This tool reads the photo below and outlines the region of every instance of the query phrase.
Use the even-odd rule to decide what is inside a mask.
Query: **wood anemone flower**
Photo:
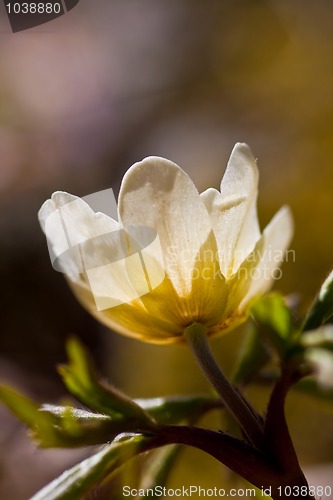
[[[123,178],[118,201],[118,221],[100,212],[96,212],[82,199],[64,192],[56,192],[44,203],[39,212],[40,223],[47,237],[51,258],[55,267],[64,272],[71,287],[79,300],[97,319],[119,333],[152,343],[165,344],[183,341],[185,329],[195,322],[204,325],[209,336],[227,331],[246,319],[251,300],[269,289],[291,239],[293,230],[292,216],[288,207],[282,207],[261,234],[258,222],[256,206],[258,183],[258,170],[255,160],[247,144],[237,143],[233,150],[221,183],[221,191],[211,188],[200,194],[187,174],[175,164],[163,158],[149,157],[133,165]]]

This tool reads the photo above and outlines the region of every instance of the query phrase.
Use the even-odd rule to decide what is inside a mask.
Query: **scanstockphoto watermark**
[[[257,248],[248,254],[236,249],[232,255],[232,261],[240,263],[234,272],[231,268],[227,276],[223,276],[220,267],[223,256],[215,248],[181,248],[174,246],[163,246],[157,232],[154,228],[143,226],[135,226],[123,227],[117,220],[117,203],[112,189],[108,189],[81,198],[71,196],[64,201],[64,193],[57,193],[58,202],[50,202],[48,207],[49,213],[43,229],[46,235],[51,263],[55,270],[71,276],[79,276],[88,282],[99,311],[134,301],[155,289],[164,281],[166,275],[175,283],[187,273],[192,282],[196,280],[204,280],[233,279],[243,281],[279,280],[282,276],[280,265],[283,260],[295,262],[295,250],[290,250],[285,253],[270,246],[263,249]]]
[[[122,490],[123,497],[129,497],[134,498],[143,497],[154,498],[158,497],[165,498],[179,497],[183,498],[190,497],[204,497],[208,498],[217,497],[221,498],[225,497],[242,498],[250,497],[255,498],[256,496],[256,490],[253,488],[236,488],[226,489],[217,487],[207,488],[193,485],[191,486],[184,486],[177,488],[168,488],[164,486],[155,486],[154,488],[142,489],[138,489],[128,486],[124,486]],[[268,496],[263,490],[262,492],[262,496]]]
[[[184,498],[194,496],[195,498],[202,497],[210,498],[215,497],[223,498],[227,497],[232,498],[246,498],[250,497],[254,498],[258,495],[263,498],[272,496],[272,487],[258,489],[252,488],[233,488],[227,489],[218,487],[206,488],[193,485],[188,487],[184,486],[177,488],[168,488],[164,486],[155,486],[154,488],[140,489],[133,488],[127,485],[122,488],[123,497],[130,497],[134,498],[147,497],[155,498],[158,497],[165,498],[180,497]],[[302,498],[311,495],[316,498],[331,498],[332,492],[332,487],[327,485],[305,486],[278,486],[276,489],[278,497]]]

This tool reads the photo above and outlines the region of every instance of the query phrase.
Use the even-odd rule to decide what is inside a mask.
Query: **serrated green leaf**
[[[7,387],[0,387],[0,399],[14,414],[17,418],[29,428],[33,438],[40,446],[45,448],[54,447],[64,447],[69,448],[100,444],[110,441],[122,432],[132,432],[140,428],[141,422],[132,417],[120,416],[113,418],[102,414],[98,414],[68,406],[44,405],[41,407],[35,402],[11,388]]]
[[[67,342],[67,351],[69,359],[69,363],[60,367],[59,371],[68,390],[74,395],[84,404],[93,410],[108,415],[113,418],[117,418],[122,415],[140,420],[147,425],[150,419],[147,413],[137,404],[124,394],[114,387],[99,380],[93,363],[88,353],[81,343],[77,339],[73,338]]]
[[[39,415],[38,409],[38,404],[11,388],[6,386],[0,386],[0,400],[16,415],[18,419],[30,426],[34,424],[36,418],[42,422],[45,420],[43,415]]]
[[[251,314],[257,328],[259,335],[274,348],[281,358],[284,359],[287,355],[294,342],[294,330],[291,312],[287,306],[283,297],[278,294],[270,294],[256,301],[251,308]]]
[[[40,407],[37,403],[9,387],[0,387],[0,399],[15,415],[20,421],[27,425],[38,444],[43,447],[67,447],[65,448],[102,444],[111,440],[121,433],[126,432],[134,432],[142,428],[149,430],[150,424],[143,425],[141,419],[118,414],[112,416],[67,406],[45,404]],[[222,407],[220,400],[212,396],[199,395],[179,396],[163,398],[145,399],[137,400],[136,404],[140,405],[149,415],[161,424],[174,424],[188,419],[198,418],[209,410]]]
[[[112,440],[121,433],[128,432],[133,432],[140,427],[140,422],[137,422],[134,418],[125,416],[120,416],[116,418],[112,418],[106,415],[93,413],[92,412],[76,408],[46,404],[41,407],[39,411],[53,416],[53,426],[55,429],[57,439],[47,446],[60,447],[74,447],[101,444],[103,444]],[[41,443],[44,448],[46,443]]]
[[[138,435],[127,435],[118,440],[92,456],[86,459],[72,468],[66,471],[59,477],[46,486],[40,491],[33,496],[30,500],[73,500],[81,498],[90,491],[95,486],[99,484],[119,467],[135,456],[153,447],[154,439]]]
[[[103,414],[93,413],[89,411],[82,409],[69,406],[62,406],[50,404],[43,404],[38,410],[44,412],[51,414],[56,417],[66,419],[69,414],[71,418],[75,418],[76,422],[82,424],[80,423],[98,422],[102,421],[104,422],[108,422],[112,421],[111,417]]]
[[[31,429],[34,438],[39,442],[52,443],[56,441],[56,433],[54,429],[54,420],[52,416],[40,413],[38,404],[11,388],[4,386],[0,386],[0,399],[4,405],[8,407],[17,418]]]
[[[53,423],[59,431],[61,429],[66,438],[66,446],[81,446],[87,444],[99,444],[111,440],[120,433],[125,432],[133,432],[140,428],[141,422],[131,417],[119,415],[115,418],[102,414],[98,414],[88,411],[71,407],[67,407],[47,404],[42,406],[40,410],[53,415],[54,419]],[[172,397],[135,400],[148,414],[161,424],[175,424],[188,419],[198,418],[208,411],[215,408],[221,408],[221,401],[213,396],[199,395],[191,396],[178,396]],[[53,444],[53,446],[64,446],[63,442],[59,441],[59,445]],[[68,433],[72,439],[69,439]]]
[[[188,395],[184,396],[175,396],[162,398],[144,399],[136,399],[135,402],[139,405],[150,415],[161,424],[174,424],[189,419],[196,419],[210,410],[223,407],[223,405],[220,399],[213,396],[205,395]]]
[[[310,309],[307,316],[303,327],[303,331],[313,330],[323,325],[333,322],[333,270],[326,279],[323,284],[318,295]]]

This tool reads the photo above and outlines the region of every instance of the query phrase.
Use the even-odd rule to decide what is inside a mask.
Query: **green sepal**
[[[264,341],[274,349],[281,359],[286,359],[295,344],[296,338],[296,330],[294,327],[292,314],[290,310],[287,306],[285,300],[280,294],[272,293],[254,302],[251,308],[251,314],[257,329],[257,331]]]
[[[113,418],[119,418],[122,414],[140,421],[146,424],[151,420],[146,412],[130,398],[114,387],[102,381],[97,377],[95,368],[89,354],[77,338],[71,338],[67,343],[67,352],[69,360],[68,364],[60,366],[59,371],[68,390],[81,402],[91,409],[100,413],[105,414]]]
[[[140,435],[122,435],[119,439],[92,456],[84,460],[80,463],[65,472],[33,496],[30,500],[72,500],[82,498],[96,486],[102,482],[122,465],[135,456],[153,447],[154,439]]]
[[[313,330],[323,325],[333,322],[333,270],[326,279],[321,287],[319,293],[311,307],[308,313],[303,326],[303,331]]]

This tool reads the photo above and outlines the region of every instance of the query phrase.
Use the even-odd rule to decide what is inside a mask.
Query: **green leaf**
[[[75,447],[100,444],[110,441],[122,432],[133,432],[144,429],[149,430],[150,426],[135,417],[119,414],[107,415],[67,406],[45,404],[40,407],[37,403],[9,387],[0,387],[0,399],[15,415],[20,421],[27,425],[38,444],[43,447]],[[161,424],[175,424],[189,419],[198,418],[209,410],[216,408],[221,408],[221,401],[213,396],[198,395],[180,396],[137,400],[136,404],[142,407],[145,412]]]
[[[220,399],[214,396],[204,395],[187,395],[185,396],[175,396],[162,398],[144,399],[136,399],[135,402],[139,405],[152,417],[161,424],[174,424],[185,420],[198,418],[208,411],[214,409],[224,407]]]
[[[119,419],[123,415],[135,419],[147,428],[152,418],[157,420],[161,423],[175,423],[185,419],[190,415],[200,415],[213,408],[220,407],[221,403],[217,398],[203,395],[180,396],[161,398],[132,400],[112,386],[98,380],[95,369],[89,355],[80,342],[72,338],[68,343],[67,347],[70,364],[60,367],[60,372],[68,389],[73,394],[84,404],[93,410],[107,415],[114,419]]]
[[[60,367],[59,371],[68,390],[80,401],[91,409],[114,418],[124,415],[140,420],[147,425],[151,420],[146,412],[137,404],[124,394],[114,387],[103,382],[98,379],[94,365],[87,351],[77,339],[73,338],[67,342],[67,351],[69,359],[69,363]]]
[[[53,418],[52,423],[56,430],[56,435],[57,439],[48,444],[48,446],[63,446],[70,447],[104,443],[113,439],[119,434],[125,432],[134,432],[139,430],[142,426],[142,422],[134,417],[128,417],[123,415],[119,415],[111,417],[104,414],[93,413],[85,410],[69,407],[46,404],[41,407],[40,411],[50,414]],[[184,396],[136,400],[136,403],[142,407],[148,414],[161,424],[174,424],[189,419],[198,418],[209,410],[221,407],[221,402],[216,397],[195,395],[193,396]],[[149,428],[146,424],[145,428]]]
[[[313,330],[323,325],[333,322],[333,270],[327,278],[323,284],[316,299],[315,300],[309,311],[303,326],[303,331]]]
[[[165,486],[168,480],[175,462],[178,457],[181,447],[180,445],[169,445],[152,452],[145,464],[142,471],[142,480],[139,489],[145,489],[143,490],[151,489],[153,492],[157,486]],[[160,493],[156,495],[149,495],[150,498],[155,498],[160,497]]]
[[[13,412],[15,416],[29,428],[33,438],[39,445],[45,448],[52,447],[64,447],[68,448],[91,445],[102,444],[111,440],[121,433],[126,432],[133,432],[140,428],[141,421],[137,421],[134,417],[130,417],[118,415],[115,419],[103,414],[98,414],[68,406],[43,405],[40,409],[38,404],[11,388],[7,387],[0,387],[0,400]]]
[[[57,439],[56,433],[54,429],[54,419],[51,415],[40,413],[38,404],[11,388],[4,386],[0,386],[0,399],[14,414],[19,420],[28,426],[31,430],[34,438],[41,443],[46,444],[46,446],[53,446],[53,444]]]
[[[278,294],[271,294],[262,298],[254,303],[251,309],[251,313],[258,332],[262,339],[267,342],[272,346],[282,359],[286,357],[290,349],[294,344],[294,331],[291,311],[288,308],[283,297]]]
[[[119,467],[129,460],[133,457],[153,447],[156,441],[152,438],[145,437],[140,435],[123,435],[121,438],[94,455],[86,459],[72,468],[66,471],[59,477],[53,481],[32,497],[30,500],[72,500],[82,498],[95,486],[99,484]]]
[[[250,382],[253,377],[257,375],[266,364],[270,358],[269,352],[264,344],[260,335],[256,330],[252,329],[247,335],[244,343],[241,349],[240,355],[234,372],[232,376],[233,382],[237,385],[245,385]]]
[[[46,404],[41,407],[39,411],[52,416],[53,418],[52,424],[55,430],[57,439],[52,442],[48,442],[48,446],[57,447],[74,447],[101,444],[111,441],[120,434],[126,432],[134,432],[140,427],[140,423],[134,417],[120,416],[115,418],[102,414],[98,414],[88,411],[71,407],[68,407]],[[44,441],[41,446],[46,446]]]

